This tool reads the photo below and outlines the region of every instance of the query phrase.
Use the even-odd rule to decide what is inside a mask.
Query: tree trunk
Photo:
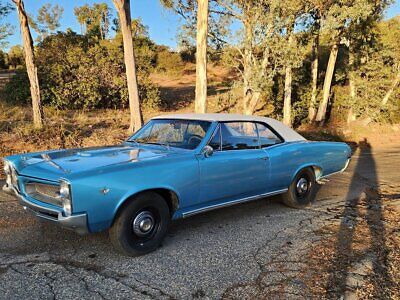
[[[119,16],[120,22],[120,26],[123,38],[124,52],[124,58],[126,70],[127,81],[129,97],[130,115],[130,124],[129,131],[132,132],[139,129],[142,125],[143,121],[138,91],[138,87],[136,69],[132,35],[131,23],[130,2],[129,0],[112,0],[117,10]]]
[[[325,120],[326,116],[327,107],[329,99],[331,86],[332,81],[338,52],[338,45],[336,44],[334,45],[333,45],[331,50],[324,81],[323,92],[323,98],[319,106],[318,112],[316,117],[316,121],[321,122]]]
[[[101,40],[104,40],[103,36],[103,32],[102,23],[100,19],[99,26],[100,36]]]
[[[258,103],[261,93],[259,92],[252,92],[254,93],[249,93],[246,98],[247,98],[246,106],[244,112],[244,114],[249,115],[253,115],[254,112]]]
[[[41,128],[43,125],[43,112],[41,104],[40,91],[37,69],[35,62],[33,42],[29,27],[27,14],[25,10],[23,0],[13,0],[16,5],[18,12],[19,19],[21,28],[21,33],[23,40],[23,44],[25,57],[26,67],[30,84],[30,89],[32,101],[33,115],[33,120],[35,128]]]
[[[383,99],[382,100],[381,104],[383,105],[381,106],[386,106],[386,105],[390,98],[393,92],[398,85],[399,85],[400,81],[400,68],[399,66],[399,70],[396,77],[395,78],[390,88],[387,92]]]
[[[353,106],[355,103],[356,99],[356,90],[353,75],[351,74],[349,74],[349,80],[350,98],[350,106],[348,111],[347,120],[347,124],[349,124],[354,121],[355,121],[356,118],[355,118]],[[351,70],[350,72],[352,72]]]
[[[251,112],[249,113],[248,107],[252,96],[252,92],[245,86],[244,85],[243,92],[243,114],[251,115],[252,114]],[[246,92],[247,90],[247,94]]]
[[[292,122],[291,117],[291,102],[292,82],[292,68],[289,66],[287,66],[285,72],[285,81],[284,96],[283,117],[283,123],[286,125],[291,127]]]
[[[291,106],[292,84],[292,66],[290,65],[290,61],[288,60],[285,70],[285,80],[284,95],[283,116],[283,123],[286,125],[291,127],[292,123],[291,114]],[[288,34],[288,45],[291,50],[294,47],[293,42],[293,34],[294,24],[289,24],[287,36]]]
[[[349,124],[355,120],[354,110],[353,107],[356,102],[356,89],[354,79],[354,62],[355,62],[354,58],[354,54],[351,47],[351,44],[350,39],[347,44],[348,46],[349,56],[348,77],[349,81],[350,99],[349,107],[347,115],[347,124]]]
[[[208,24],[208,0],[198,0],[197,23],[197,31],[196,54],[196,79],[195,102],[195,112],[200,113],[205,113],[207,104],[207,46]]]
[[[248,115],[252,115],[253,111],[250,106],[251,106],[251,102],[254,92],[250,84],[252,75],[252,48],[253,32],[251,24],[248,21],[244,22],[245,34],[245,38],[243,54],[242,60],[243,70],[243,113]]]
[[[309,105],[309,109],[308,118],[310,123],[314,121],[316,116],[317,111],[316,110],[317,95],[318,79],[318,67],[319,59],[318,61],[319,45],[319,31],[314,37],[312,47],[312,63],[311,67],[312,83],[312,90],[311,99]]]

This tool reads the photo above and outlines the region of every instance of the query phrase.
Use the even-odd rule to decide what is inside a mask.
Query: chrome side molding
[[[224,207],[226,207],[241,203],[247,202],[259,199],[266,197],[280,194],[284,193],[288,191],[287,187],[286,189],[283,189],[272,192],[262,194],[254,196],[248,197],[243,198],[230,201],[216,204],[196,209],[186,212],[182,213],[182,217],[184,218],[197,214]]]

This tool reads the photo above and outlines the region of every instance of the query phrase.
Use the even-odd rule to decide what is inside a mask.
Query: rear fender
[[[315,163],[307,163],[302,165],[298,167],[292,176],[291,181],[292,182],[297,174],[302,170],[307,168],[311,168],[314,172],[316,180],[317,181],[322,177],[323,171],[322,167],[320,164],[313,162]]]

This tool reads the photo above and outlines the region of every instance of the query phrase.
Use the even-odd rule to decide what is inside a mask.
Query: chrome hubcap
[[[302,179],[301,177],[297,183],[296,187],[298,194],[302,195],[306,193],[308,190],[308,181],[304,178],[302,176]]]
[[[147,211],[141,211],[135,218],[133,222],[133,230],[136,235],[141,236],[145,236],[152,231],[153,227],[154,229],[155,222],[154,218],[151,212]]]

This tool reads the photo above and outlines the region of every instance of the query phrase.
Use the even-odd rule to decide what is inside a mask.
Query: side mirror
[[[202,155],[203,153],[204,157],[208,158],[208,157],[212,156],[214,151],[212,147],[208,145],[206,145],[202,150]]]

